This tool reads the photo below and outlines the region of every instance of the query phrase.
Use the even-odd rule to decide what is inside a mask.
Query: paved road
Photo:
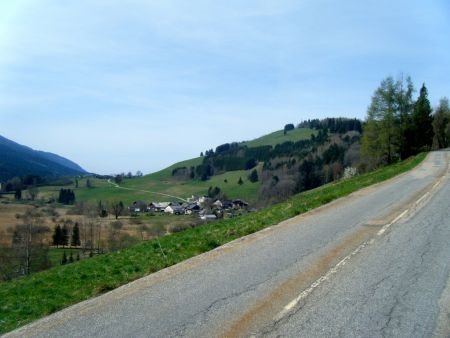
[[[159,337],[274,336],[307,337],[353,336],[372,337],[449,336],[450,287],[448,283],[450,264],[450,182],[446,175],[450,156],[447,152],[431,153],[421,167],[388,182],[366,189],[307,214],[298,217],[127,285],[95,299],[74,306],[13,332],[11,336],[59,337],[64,336],[103,337]]]

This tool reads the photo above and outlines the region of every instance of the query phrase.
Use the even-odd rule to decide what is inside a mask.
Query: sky
[[[90,172],[109,174],[132,171],[153,172],[178,161],[198,156],[200,152],[227,142],[249,140],[281,128],[288,123],[298,123],[305,119],[343,116],[364,119],[373,92],[386,76],[410,75],[417,89],[425,82],[433,107],[445,96],[450,96],[450,2],[446,0],[344,0],[340,1],[322,0],[225,0],[210,1],[92,0],[65,1],[53,0],[0,0],[0,135],[39,150],[51,151],[74,161]]]

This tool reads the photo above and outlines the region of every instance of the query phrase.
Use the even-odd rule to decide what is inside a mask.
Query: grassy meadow
[[[127,205],[137,200],[152,201],[172,201],[177,199],[160,194],[165,194],[185,199],[193,195],[205,195],[210,187],[219,187],[230,199],[240,198],[252,203],[256,202],[257,192],[260,186],[260,182],[251,183],[248,179],[251,170],[232,171],[211,177],[208,181],[193,180],[183,181],[172,177],[172,170],[176,168],[197,166],[202,163],[202,156],[176,163],[160,171],[138,178],[124,179],[120,186],[128,189],[118,189],[103,179],[90,178],[92,188],[86,188],[86,179],[81,179],[77,189],[74,185],[62,187],[74,189],[77,201],[85,201],[96,202],[100,200],[104,201],[121,200]],[[255,147],[265,145],[274,145],[289,141],[296,141],[310,138],[316,131],[306,128],[290,130],[286,135],[280,130],[253,140],[242,142],[249,147]],[[41,197],[58,197],[60,186],[49,186],[39,188]],[[243,186],[238,184],[239,176],[244,182]]]
[[[295,128],[294,130],[288,131],[285,136],[283,130],[276,131],[272,133],[268,134],[256,139],[250,141],[246,141],[242,142],[245,146],[246,144],[248,148],[255,147],[267,145],[275,146],[275,145],[283,143],[289,141],[295,142],[304,139],[309,139],[313,134],[316,135],[317,131],[313,129],[305,128]]]

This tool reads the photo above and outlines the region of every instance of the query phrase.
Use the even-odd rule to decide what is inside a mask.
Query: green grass
[[[192,195],[206,195],[209,186],[217,186],[230,198],[240,198],[248,201],[254,203],[257,197],[257,192],[260,186],[260,182],[254,183],[249,182],[247,178],[249,172],[243,171],[233,171],[220,175],[214,176],[208,181],[191,180],[187,181],[179,181],[172,177],[172,170],[176,168],[197,166],[202,163],[202,157],[198,157],[191,159],[176,163],[160,171],[138,178],[126,179],[119,185],[132,189],[145,190],[172,195],[177,197],[186,198]],[[40,197],[58,197],[60,188],[70,188],[75,190],[76,197],[77,201],[83,201],[96,202],[100,200],[104,201],[121,200],[126,204],[130,204],[134,201],[138,200],[151,201],[169,201],[174,199],[153,193],[125,190],[115,188],[105,180],[90,178],[93,188],[86,188],[86,179],[79,180],[79,189],[73,186],[49,186],[40,188]],[[282,130],[274,132],[251,141],[242,142],[249,147],[254,147],[264,145],[274,145],[288,141],[296,141],[310,138],[311,134],[316,134],[314,130],[306,128],[296,129],[289,131],[285,136]],[[241,187],[236,183],[241,176],[245,183]],[[229,183],[224,183],[226,179]]]
[[[292,141],[293,142],[305,139],[309,139],[312,134],[318,134],[315,130],[307,128],[297,128],[288,132],[285,136],[283,130],[281,130],[268,134],[256,139],[249,141],[242,142],[249,147],[255,147],[259,146],[268,145],[274,146],[288,141]]]
[[[67,259],[69,259],[70,255],[71,252],[75,261],[76,259],[77,253],[79,253],[81,257],[82,258],[83,258],[82,251],[81,249],[75,248],[67,248],[69,247],[64,248],[60,247],[61,248],[52,248],[49,250],[49,254],[48,256],[51,263],[51,266],[55,267],[61,265],[60,263],[62,259],[63,253],[64,252],[66,252]]]
[[[171,176],[172,169],[167,168],[160,172],[139,178],[128,179],[124,179],[120,186],[133,189],[149,191],[162,193],[184,198],[190,197],[192,195],[203,195],[207,194],[208,188],[217,186],[230,198],[239,198],[253,202],[255,201],[260,184],[260,182],[251,183],[248,179],[249,171],[242,170],[227,172],[219,175],[213,176],[207,181],[194,180],[184,181],[177,180]],[[134,201],[139,200],[143,200],[148,202],[155,201],[171,201],[175,199],[163,195],[147,192],[119,189],[110,184],[105,180],[90,178],[93,188],[86,188],[86,179],[79,180],[79,189],[72,186],[65,186],[64,188],[74,189],[77,201],[85,201],[96,202],[100,200],[104,201],[121,200],[126,204],[130,204]],[[49,186],[40,188],[40,198],[53,196],[57,198],[61,187],[53,186]],[[243,178],[244,184],[238,185],[239,176]]]
[[[287,201],[245,216],[211,223],[160,238],[166,258],[162,254],[156,241],[151,240],[119,252],[108,254],[53,268],[21,279],[0,283],[0,332],[6,332],[75,303],[85,300],[129,282],[207,251],[240,237],[253,233],[271,225],[318,207],[340,197],[345,196],[359,189],[390,178],[413,168],[425,158],[424,153],[410,159],[355,178],[326,185],[294,196]]]
[[[184,181],[178,181],[170,176],[162,180],[152,179],[145,177],[129,180],[125,180],[122,186],[130,188],[162,192],[168,194],[185,198],[194,195],[205,195],[210,186],[214,187],[217,186],[230,198],[240,198],[252,201],[256,198],[256,194],[260,186],[260,182],[251,183],[247,177],[251,171],[239,170],[227,172],[223,174],[213,176],[207,181],[196,180]],[[147,199],[152,198],[158,200],[166,200],[169,198],[147,193]],[[243,178],[244,184],[238,185],[239,176]]]

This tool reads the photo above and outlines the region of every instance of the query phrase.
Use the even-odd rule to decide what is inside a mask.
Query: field
[[[192,180],[182,181],[172,177],[172,170],[176,168],[197,166],[202,163],[202,158],[199,157],[176,163],[169,167],[157,172],[138,178],[124,179],[120,186],[127,189],[118,189],[105,180],[89,178],[93,188],[86,188],[86,179],[79,180],[79,187],[69,186],[63,188],[74,189],[77,201],[91,201],[89,202],[120,200],[128,205],[137,200],[152,201],[174,201],[178,198],[185,199],[193,195],[206,195],[209,187],[219,187],[226,196],[231,199],[238,198],[246,200],[252,204],[256,202],[257,193],[260,186],[260,182],[251,183],[248,179],[249,171],[232,171],[211,177],[208,181]],[[254,140],[242,142],[249,147],[254,147],[264,145],[274,145],[288,141],[296,141],[309,138],[315,131],[311,129],[303,128],[291,130],[285,136],[282,130],[266,135]],[[60,186],[49,186],[39,188],[41,197],[47,198],[52,196],[57,199]],[[244,182],[243,186],[237,183],[240,177]],[[261,165],[257,169],[261,171]]]
[[[0,245],[8,245],[10,242],[10,234],[8,234],[8,229],[12,227],[19,222],[16,217],[16,214],[23,214],[27,209],[31,208],[30,206],[18,204],[6,204],[0,203]]]
[[[249,147],[254,147],[266,145],[270,145],[273,146],[289,141],[295,142],[304,139],[309,139],[313,134],[316,135],[317,133],[315,130],[307,128],[297,128],[288,132],[285,136],[283,130],[281,130],[268,134],[254,140],[242,142]]]
[[[212,249],[235,239],[260,230],[271,225],[318,207],[340,197],[346,196],[357,190],[387,179],[414,168],[425,158],[425,153],[404,161],[351,179],[338,181],[294,196],[285,202],[277,204],[257,212],[236,218],[214,222],[162,237],[158,240],[151,240],[121,251],[96,257],[71,264],[57,267],[27,277],[0,283],[0,298],[2,302],[0,309],[0,333],[8,331],[73,304],[100,294],[136,279]],[[59,292],[54,292],[56,286]]]
[[[125,234],[140,240],[147,240],[153,237],[155,233],[164,234],[172,232],[175,229],[185,228],[195,225],[200,222],[199,217],[192,215],[174,215],[158,213],[154,214],[149,213],[138,216],[120,216],[119,219],[122,225],[120,233]],[[28,209],[44,210],[47,206],[36,207],[25,204],[11,203],[5,204],[0,204],[0,245],[10,246],[11,242],[11,234],[10,230],[17,224],[21,224],[21,220],[16,218],[16,214],[23,214]],[[62,224],[66,220],[70,220],[73,222],[79,222],[82,227],[84,223],[91,221],[84,216],[69,214],[69,208],[55,208],[58,215],[56,218],[44,214],[42,223],[48,226],[53,231],[54,227],[58,224]],[[107,247],[108,237],[110,235],[111,223],[117,220],[111,214],[104,218],[97,217],[94,220],[100,228],[100,242],[102,247]],[[51,243],[52,232],[50,232],[47,237],[47,243]]]
[[[181,199],[185,199],[194,195],[202,196],[207,194],[208,188],[217,186],[230,198],[241,198],[250,202],[254,202],[258,190],[260,186],[259,182],[252,183],[248,179],[249,171],[242,170],[229,172],[211,177],[208,181],[193,180],[191,181],[181,181],[174,179],[170,176],[164,176],[160,172],[139,178],[125,179],[120,184],[121,189],[103,179],[89,178],[92,188],[86,188],[86,178],[79,180],[79,187],[76,189],[74,185],[64,186],[48,186],[39,188],[39,198],[57,198],[61,188],[74,189],[77,201],[99,202],[100,200],[104,202],[117,200],[123,201],[125,205],[130,205],[137,200],[143,200],[147,202],[158,201],[175,201]],[[240,185],[237,182],[241,176],[244,184]]]

